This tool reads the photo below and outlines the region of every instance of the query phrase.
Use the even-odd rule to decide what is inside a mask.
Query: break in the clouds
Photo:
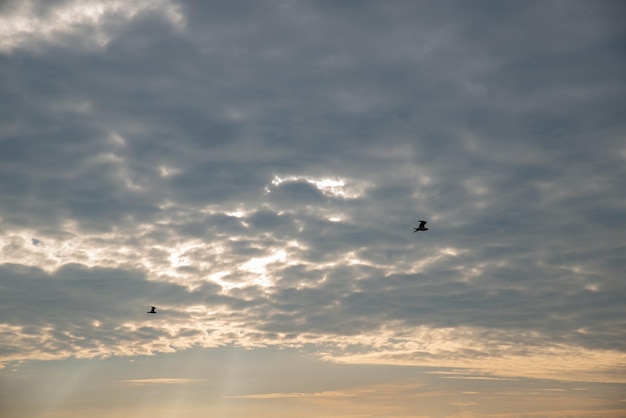
[[[307,1],[225,2],[10,1],[0,5],[0,261],[0,360],[4,361],[133,355],[223,346],[299,348],[332,362],[467,367],[498,375],[622,382],[626,379],[624,252],[626,155],[625,100],[623,6],[617,2],[311,2]],[[428,220],[429,231],[411,234],[418,219]],[[145,317],[150,304],[158,307],[159,315]]]

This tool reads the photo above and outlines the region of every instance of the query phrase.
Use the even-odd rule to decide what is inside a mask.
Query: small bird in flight
[[[426,228],[425,225],[428,222],[426,221],[419,220],[420,224],[419,226],[414,228],[414,233],[418,231],[426,231],[430,228]]]
[[[153,306],[151,306],[151,310],[148,312],[146,313],[151,314],[155,314],[157,313],[155,309],[157,308]]]

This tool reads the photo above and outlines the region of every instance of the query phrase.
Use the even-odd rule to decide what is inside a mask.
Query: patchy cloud
[[[133,355],[222,346],[300,348],[332,362],[469,367],[495,375],[624,382],[626,362],[624,294],[625,158],[623,28],[615,19],[623,10],[612,3],[557,2],[428,4],[394,3],[273,2],[254,4],[231,2],[28,2],[3,2],[0,23],[1,110],[0,141],[0,362]],[[411,234],[417,219],[428,220],[429,232]],[[157,306],[159,314],[145,317],[147,306]]]

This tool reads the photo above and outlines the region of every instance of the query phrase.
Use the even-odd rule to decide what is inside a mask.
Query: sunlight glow
[[[259,257],[253,258],[239,267],[239,269],[247,272],[254,273],[258,275],[253,281],[254,283],[264,287],[269,287],[273,285],[273,282],[268,274],[267,266],[272,263],[280,262],[285,264],[287,252],[281,249],[282,250],[273,250],[271,255],[264,257]]]
[[[87,40],[100,47],[106,46],[110,40],[110,36],[105,31],[103,20],[112,17],[122,17],[128,20],[132,19],[138,14],[147,10],[162,13],[173,27],[179,31],[185,28],[185,19],[178,7],[167,0],[143,1],[127,2],[116,0],[103,3],[96,1],[86,1],[68,2],[51,14],[44,16],[34,16],[33,1],[24,0],[18,3],[12,14],[6,13],[0,16],[0,52],[9,53],[13,50],[31,42],[42,40],[60,42],[63,34],[76,34],[80,33],[82,40]],[[86,32],[85,27],[91,28]]]
[[[319,178],[308,176],[287,176],[283,177],[275,176],[271,183],[274,186],[278,186],[285,182],[296,182],[305,181],[313,185],[324,194],[328,196],[337,197],[347,199],[354,199],[360,197],[365,190],[366,184],[362,182],[358,182],[354,180],[349,180],[338,178]],[[268,188],[267,191],[272,190]]]
[[[171,177],[181,173],[181,170],[161,165],[158,168],[160,176],[163,178]]]

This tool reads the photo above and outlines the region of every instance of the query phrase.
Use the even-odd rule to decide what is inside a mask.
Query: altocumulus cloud
[[[2,6],[0,165],[0,321],[2,361],[141,354],[226,345],[304,347],[332,361],[477,367],[499,374],[624,381],[624,227],[625,132],[624,57],[618,45],[625,35],[616,19],[624,10],[614,3],[601,3],[590,20],[586,2],[508,2],[502,4],[375,2],[133,2],[5,2]],[[417,217],[430,220],[428,233],[410,234]],[[541,366],[529,371],[518,365],[531,359]],[[159,306],[159,315],[146,319],[147,306]]]

